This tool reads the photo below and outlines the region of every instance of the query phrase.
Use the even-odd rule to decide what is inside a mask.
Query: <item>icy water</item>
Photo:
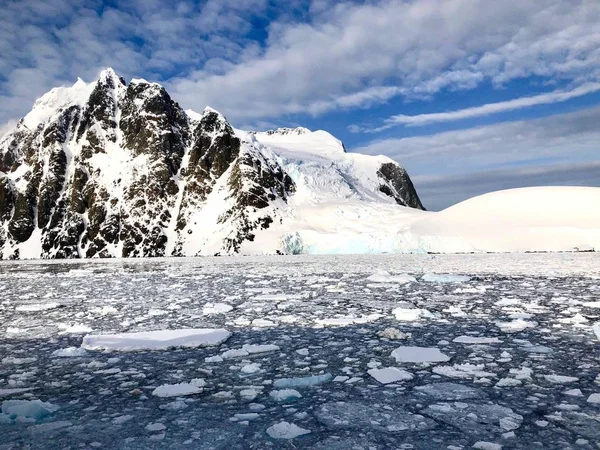
[[[600,259],[596,254],[514,255],[279,257],[0,263],[0,433],[0,449],[298,449],[585,449],[600,448],[600,394],[600,350],[600,341],[594,334],[594,324],[600,322]],[[225,328],[233,334],[223,343],[212,347],[125,352],[81,350],[84,335],[180,329],[184,328]],[[163,397],[179,384],[181,396]]]

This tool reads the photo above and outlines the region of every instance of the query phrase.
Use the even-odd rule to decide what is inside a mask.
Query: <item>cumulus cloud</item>
[[[202,69],[168,81],[169,88],[192,109],[210,104],[233,118],[265,118],[297,113],[321,114],[331,110],[359,108],[385,102],[398,95],[407,99],[431,96],[443,90],[470,89],[485,81],[499,85],[518,78],[538,76],[580,84],[600,80],[600,3],[594,0],[540,0],[491,2],[487,0],[422,0],[410,2],[398,0],[383,0],[361,4],[337,3],[324,14],[322,1],[318,6],[319,13],[308,22],[284,25],[271,24],[268,44],[258,56],[230,66],[224,73],[214,74]]]
[[[579,85],[600,80],[600,4],[595,0],[505,0],[497,3],[486,0],[378,0],[367,2],[284,1],[280,2],[223,0],[167,2],[155,0],[130,0],[119,3],[119,9],[85,0],[33,0],[7,3],[0,11],[0,121],[23,116],[35,99],[55,85],[70,84],[79,76],[90,80],[102,67],[111,66],[127,78],[142,77],[164,83],[183,106],[200,110],[209,103],[236,121],[269,120],[296,113],[319,115],[332,110],[366,108],[400,96],[405,99],[426,98],[444,90],[471,89],[486,81],[498,85],[522,77],[537,76]],[[266,28],[255,30],[257,22]]]
[[[0,122],[21,117],[29,110],[36,99],[53,87],[61,85],[71,85],[79,77],[90,81],[104,68],[110,66],[127,78],[140,77],[160,81],[176,75],[182,76],[199,67],[218,67],[217,61],[243,61],[255,45],[246,35],[252,30],[252,20],[266,12],[267,0],[208,0],[204,2],[166,2],[154,0],[130,0],[119,2],[119,10],[96,1],[72,0],[29,0],[25,2],[7,2],[0,10]]]

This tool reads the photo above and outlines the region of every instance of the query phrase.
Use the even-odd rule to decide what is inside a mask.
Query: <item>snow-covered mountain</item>
[[[31,112],[0,140],[0,258],[41,258],[181,256],[228,254],[295,253],[343,245],[351,252],[386,247],[390,226],[415,221],[423,207],[405,170],[390,158],[346,153],[342,143],[328,133],[299,128],[250,133],[234,129],[220,113],[207,107],[202,114],[182,110],[161,85],[136,78],[128,84],[108,68],[92,84],[79,80],[71,87],[55,88],[36,101]]]

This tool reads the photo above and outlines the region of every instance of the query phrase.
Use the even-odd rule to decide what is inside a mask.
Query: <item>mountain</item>
[[[55,88],[36,101],[31,112],[18,122],[14,129],[0,139],[0,259],[39,258],[191,256],[220,254],[293,253],[308,251],[315,236],[327,243],[334,234],[345,245],[366,245],[388,239],[384,224],[393,225],[398,218],[413,218],[411,211],[424,209],[406,171],[389,157],[346,153],[342,143],[326,132],[299,128],[250,133],[234,129],[220,113],[208,107],[201,114],[182,110],[161,85],[136,78],[128,84],[111,69],[104,70],[95,82],[86,83],[80,79],[71,87]]]

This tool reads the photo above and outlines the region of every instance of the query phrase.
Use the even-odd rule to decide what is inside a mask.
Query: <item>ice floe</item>
[[[194,347],[215,346],[225,341],[231,336],[230,332],[224,329],[176,329],[174,330],[163,330],[129,333],[124,333],[101,335],[88,335],[84,336],[81,347],[88,350],[129,351],[154,350],[163,350],[174,347],[180,347],[187,348]]]
[[[440,362],[446,362],[450,360],[450,357],[442,353],[438,348],[432,347],[422,347],[407,346],[403,347],[399,347],[391,352],[391,357],[400,363],[417,363]]]

